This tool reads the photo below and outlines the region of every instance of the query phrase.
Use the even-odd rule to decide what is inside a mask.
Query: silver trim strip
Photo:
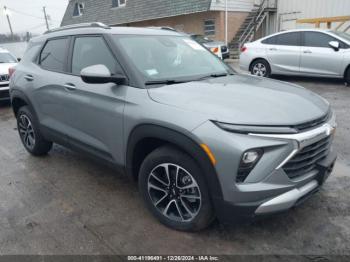
[[[309,193],[315,189],[319,186],[318,182],[316,180],[312,180],[312,181],[300,188],[296,188],[292,190],[278,196],[262,204],[256,209],[255,214],[262,214],[280,211],[286,210],[294,206],[297,201],[302,197]]]
[[[330,135],[335,132],[334,131],[336,126],[329,123],[327,123],[317,128],[304,132],[296,134],[260,134],[250,133],[249,135],[253,136],[257,136],[271,138],[273,138],[295,140],[299,143],[299,149],[301,149],[318,141]]]
[[[284,139],[289,140],[294,140],[298,142],[298,148],[294,148],[292,152],[275,168],[276,170],[282,167],[302,149],[314,143],[335,133],[336,127],[337,126],[336,121],[336,117],[334,113],[332,113],[332,117],[328,122],[321,126],[317,128],[304,132],[296,134],[263,134],[249,133],[249,135],[254,136],[270,138]]]

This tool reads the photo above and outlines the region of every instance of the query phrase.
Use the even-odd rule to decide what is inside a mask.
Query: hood
[[[153,88],[149,89],[149,96],[156,102],[199,113],[207,114],[210,120],[214,120],[226,123],[253,125],[294,125],[303,123],[323,117],[329,110],[329,103],[321,97],[301,87],[279,81],[243,75],[234,75],[229,77],[216,78],[204,81],[191,82],[180,84],[163,86],[158,88]]]
[[[10,68],[16,65],[18,63],[0,63],[0,75],[8,74],[9,72],[8,73],[9,68]]]

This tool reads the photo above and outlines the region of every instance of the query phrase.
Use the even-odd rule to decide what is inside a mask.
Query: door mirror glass
[[[335,51],[339,51],[340,47],[340,43],[337,41],[331,41],[330,43],[329,41],[329,46],[335,50]]]
[[[87,67],[83,69],[82,70],[80,74],[83,81],[87,83],[95,84],[114,83],[118,84],[122,84],[125,82],[126,78],[125,76],[120,74],[112,75],[109,69],[104,65],[100,64],[101,65],[95,65]]]

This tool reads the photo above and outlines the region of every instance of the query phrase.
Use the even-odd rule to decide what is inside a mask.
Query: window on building
[[[112,0],[112,8],[121,7],[122,7],[126,5],[126,0]]]
[[[215,20],[213,19],[209,19],[204,21],[204,34],[207,36],[214,36],[215,34]]]
[[[67,51],[69,47],[69,40],[66,38],[61,38],[59,39],[49,40],[46,44],[44,48],[41,53],[39,63],[43,69],[49,70],[52,71],[63,72],[65,71],[66,65]]]
[[[75,3],[73,13],[73,17],[80,16],[84,13],[84,3]]]
[[[116,73],[116,66],[117,64],[115,59],[102,37],[98,37],[92,36],[94,37],[84,37],[76,38],[74,45],[73,55],[72,62],[72,73],[76,75],[80,74],[81,70],[89,66],[100,64],[105,65],[112,73]]]

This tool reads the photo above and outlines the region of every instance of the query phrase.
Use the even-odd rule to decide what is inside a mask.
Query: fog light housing
[[[237,183],[243,183],[246,179],[247,177],[256,165],[262,156],[263,154],[263,150],[261,149],[251,149],[246,151],[242,154],[242,155],[239,168],[237,173],[236,180]]]

